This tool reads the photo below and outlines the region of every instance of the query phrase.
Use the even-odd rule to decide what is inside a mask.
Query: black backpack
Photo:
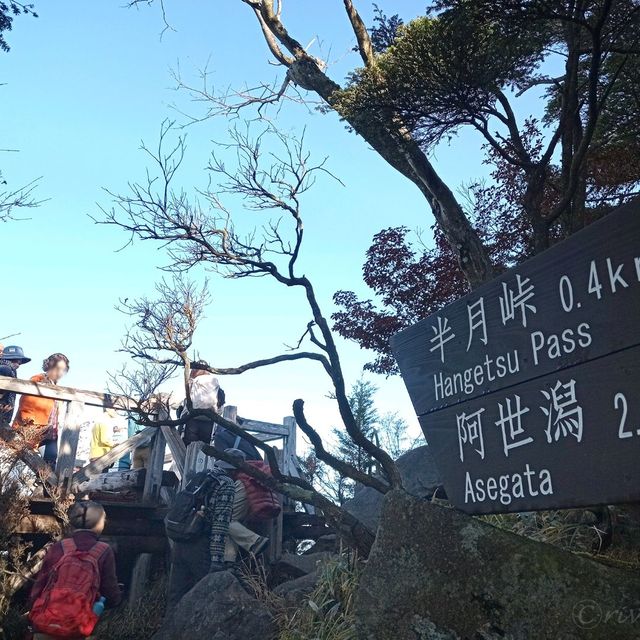
[[[223,451],[230,448],[235,448],[241,450],[246,456],[246,460],[256,460],[261,461],[262,459],[258,450],[254,445],[245,439],[234,434],[224,427],[217,425],[213,438],[214,447]]]
[[[208,523],[200,510],[207,502],[213,481],[211,475],[207,472],[199,472],[194,475],[183,491],[178,492],[164,520],[166,533],[170,539],[179,542],[191,541],[207,533]]]

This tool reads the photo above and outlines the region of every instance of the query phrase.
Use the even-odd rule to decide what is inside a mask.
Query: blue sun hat
[[[31,358],[26,357],[22,348],[14,345],[4,347],[1,358],[7,360],[20,361],[22,365],[31,361]]]

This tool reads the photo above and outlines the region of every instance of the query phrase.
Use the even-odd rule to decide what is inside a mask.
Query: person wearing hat
[[[167,594],[167,616],[171,614],[182,598],[209,572],[231,570],[239,576],[236,562],[239,546],[256,555],[264,550],[270,540],[251,531],[240,522],[249,513],[244,485],[233,477],[235,470],[233,465],[218,460],[213,469],[192,474],[184,490],[176,497],[175,503],[179,503],[181,494],[200,495],[201,505],[196,513],[204,519],[204,530],[200,534],[187,539],[173,538],[171,565]],[[236,449],[227,449],[226,453],[244,461],[244,453]],[[167,517],[171,521],[172,516],[171,509]]]
[[[33,614],[33,606],[47,588],[51,588],[50,580],[55,568],[60,566],[60,562],[66,553],[83,552],[89,554],[95,549],[95,553],[99,578],[99,596],[105,599],[104,603],[108,608],[119,605],[122,597],[116,574],[115,554],[107,544],[99,541],[99,537],[104,529],[106,521],[105,510],[101,504],[90,500],[83,500],[74,503],[68,510],[68,517],[72,535],[55,543],[49,547],[31,590],[28,604]],[[35,624],[34,640],[48,640],[53,637],[38,632],[38,628]]]
[[[216,461],[216,467],[225,471],[234,482],[235,495],[225,548],[224,563],[236,563],[240,547],[251,554],[257,555],[265,549],[269,542],[269,538],[256,533],[243,524],[249,514],[249,504],[245,486],[242,480],[237,477],[238,473],[235,466],[222,460]],[[246,455],[242,450],[235,448],[229,448],[224,452],[242,462],[246,462]]]
[[[15,345],[11,345],[3,348],[0,354],[0,376],[5,376],[13,378],[17,378],[17,369],[23,364],[30,362],[30,358],[26,357],[22,348]],[[0,394],[0,423],[10,424],[13,415],[16,395],[15,392],[4,392]]]

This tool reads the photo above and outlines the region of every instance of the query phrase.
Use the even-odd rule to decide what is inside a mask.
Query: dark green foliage
[[[525,34],[513,34],[511,28],[496,20],[488,21],[470,6],[465,11],[419,17],[401,27],[391,46],[379,55],[376,67],[361,70],[343,97],[350,110],[376,110],[389,117],[397,113],[422,143],[433,144],[465,124],[472,124],[479,118],[490,117],[497,101],[496,92],[508,87],[517,87],[526,82],[541,62],[545,36],[535,30]]]
[[[34,5],[18,2],[14,0],[0,0],[0,50],[8,52],[10,48],[4,37],[3,32],[12,30],[13,21],[16,16],[26,14],[35,17],[39,17],[34,10]]]
[[[381,53],[390,47],[395,41],[401,27],[404,23],[397,13],[389,17],[374,3],[374,25],[370,30],[371,40],[375,53]]]
[[[349,399],[350,406],[357,424],[362,433],[369,439],[375,439],[375,431],[379,416],[374,404],[374,396],[377,390],[374,384],[361,378],[353,386]],[[366,454],[362,448],[358,447],[344,430],[334,429],[333,433],[338,442],[337,453],[341,458],[359,470],[367,473],[371,472],[374,461]]]
[[[640,192],[640,0],[435,0],[427,14],[397,27],[374,63],[351,74],[349,87],[341,93],[340,112],[388,126],[400,122],[426,152],[442,141],[452,142],[462,127],[474,129],[485,141],[485,164],[492,168],[487,182],[472,179],[463,186],[465,214],[486,248],[495,273],[519,263],[592,222]],[[368,252],[362,273],[376,300],[360,299],[351,291],[338,291],[334,299],[340,309],[332,316],[338,333],[377,353],[366,369],[385,374],[398,372],[389,350],[389,337],[468,292],[469,286],[454,248],[440,225],[434,228],[435,242],[424,247],[420,241],[409,241],[408,230],[398,225],[379,232]],[[537,91],[538,114],[525,115],[531,111],[531,92]],[[390,19],[377,14],[379,24],[388,25]],[[521,106],[523,94],[529,101]]]

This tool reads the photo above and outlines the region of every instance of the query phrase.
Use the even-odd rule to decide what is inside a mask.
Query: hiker
[[[238,523],[239,512],[236,508],[237,486],[225,469],[216,466],[213,470],[196,473],[183,491],[178,493],[165,519],[167,535],[173,542],[167,601],[167,612],[176,606],[183,596],[209,572],[228,570],[235,567],[237,544],[255,554],[260,553],[268,543],[268,539],[248,530],[242,531],[232,523]],[[239,538],[231,543],[226,542],[233,532]]]
[[[189,481],[184,490],[177,494],[165,519],[166,534],[172,541],[172,555],[167,598],[167,611],[173,609],[185,594],[210,571],[218,571],[224,564],[225,543],[233,505],[234,487],[230,477],[222,470],[197,472]]]
[[[90,636],[98,620],[98,616],[93,610],[100,611],[98,603],[112,608],[120,603],[121,595],[116,576],[114,553],[110,546],[97,539],[104,529],[106,518],[104,508],[98,503],[88,500],[74,503],[67,512],[73,535],[54,544],[49,548],[33,585],[29,600],[29,617],[35,633],[34,640],[52,640],[62,637],[77,640]]]
[[[90,451],[90,461],[92,462],[100,458],[111,450],[115,446],[114,441],[114,425],[117,418],[117,413],[113,408],[109,408],[104,411],[102,418],[94,423],[91,434]],[[113,463],[103,468],[102,472],[107,474]]]
[[[183,439],[186,446],[193,442],[213,443],[216,448],[223,450],[230,448],[239,449],[245,453],[246,459],[260,461],[261,457],[259,451],[254,445],[244,438],[237,436],[223,426],[215,424],[211,418],[204,416],[197,416],[190,419],[185,399],[184,404],[179,407],[177,413],[178,417],[186,420],[183,433]],[[189,384],[189,393],[193,409],[210,409],[220,414],[226,400],[225,392],[220,386],[217,378],[208,372],[209,365],[204,361],[200,360],[192,363]]]
[[[58,427],[62,402],[39,396],[22,395],[14,421],[14,428],[19,430],[36,446],[40,448],[40,453],[47,464],[55,466],[58,453]],[[32,376],[30,380],[37,383],[56,385],[69,370],[69,359],[63,353],[54,353],[43,361],[42,369],[43,373]],[[32,429],[36,429],[36,433],[31,433]]]
[[[218,379],[208,371],[208,364],[201,360],[192,363],[188,385],[189,395],[193,409],[207,409],[219,413],[224,405],[225,401],[225,395],[219,384]],[[183,437],[186,446],[193,442],[201,442],[210,443],[214,424],[213,420],[206,416],[197,416],[190,418],[186,400],[179,413],[180,417],[186,419]]]
[[[217,468],[225,470],[227,474],[234,482],[234,500],[225,547],[224,561],[228,565],[233,565],[237,561],[240,547],[251,554],[257,555],[265,549],[269,542],[268,538],[259,535],[243,524],[250,515],[257,520],[265,520],[277,516],[280,508],[272,492],[238,470],[231,464],[220,459],[216,463]],[[242,450],[231,448],[224,451],[242,462],[246,462],[246,455]],[[273,508],[273,512],[263,513],[259,511],[266,505],[257,504],[265,498]],[[247,488],[257,489],[251,497],[248,494]]]
[[[31,361],[31,359],[26,357],[22,348],[14,345],[4,347],[0,356],[0,375],[13,378],[17,378],[17,371],[20,366]],[[16,394],[13,392],[2,392],[0,395],[0,423],[10,424],[13,416]]]

